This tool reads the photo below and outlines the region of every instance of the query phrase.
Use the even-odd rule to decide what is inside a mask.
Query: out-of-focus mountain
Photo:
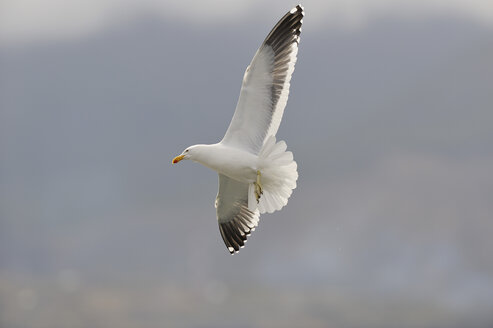
[[[493,304],[493,238],[493,198],[493,31],[457,20],[382,21],[360,30],[311,31],[308,24],[304,31],[289,102],[278,137],[286,140],[299,164],[300,182],[287,207],[280,212],[262,216],[260,226],[240,254],[230,257],[222,243],[215,220],[216,174],[190,162],[171,167],[170,159],[190,144],[218,142],[232,117],[244,70],[265,33],[264,27],[255,26],[250,30],[194,29],[145,17],[132,23],[83,40],[5,47],[0,50],[0,305],[0,318],[11,324],[21,317],[37,319],[62,305],[77,319],[101,328],[104,317],[124,317],[127,323],[144,316],[152,327],[164,319],[160,314],[182,313],[170,321],[177,326],[200,326],[200,320],[225,326],[243,313],[234,309],[237,298],[248,313],[272,307],[272,314],[287,308],[308,326],[322,326],[333,318],[337,327],[393,327],[411,317],[408,327],[488,326],[493,320],[489,310]],[[238,326],[265,326],[295,324],[262,312],[254,323],[245,319]],[[229,318],[214,319],[215,304],[232,311]],[[151,295],[153,307],[143,301],[146,289]],[[167,298],[151,287],[160,283]],[[64,290],[69,290],[71,303],[64,303]],[[252,303],[264,296],[265,306]],[[192,301],[191,314],[184,310]],[[45,324],[57,328],[56,321]]]

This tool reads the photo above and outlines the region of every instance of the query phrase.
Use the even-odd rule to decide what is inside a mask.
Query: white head
[[[187,148],[180,155],[176,157],[172,160],[172,164],[176,164],[182,160],[188,160],[198,161],[200,157],[200,154],[202,154],[202,150],[207,146],[205,145],[195,145]]]

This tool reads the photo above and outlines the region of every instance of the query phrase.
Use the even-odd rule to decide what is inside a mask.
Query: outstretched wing
[[[250,233],[257,227],[259,220],[259,211],[256,209],[249,209],[248,204],[249,184],[239,182],[219,173],[219,189],[215,203],[220,233],[230,253],[238,252],[241,247],[243,247]]]
[[[304,13],[303,7],[298,5],[289,12],[277,23],[258,50],[244,74],[241,91],[235,112],[229,127],[222,141],[223,143],[249,150],[253,153],[258,153],[267,137],[273,136],[277,133],[288,98],[291,77],[295,67],[301,30],[302,20]]]

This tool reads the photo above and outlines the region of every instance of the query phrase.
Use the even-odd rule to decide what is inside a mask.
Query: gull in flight
[[[303,7],[298,5],[283,16],[268,35],[254,56],[244,75],[239,98],[234,115],[224,137],[219,143],[208,145],[201,144],[188,147],[181,154],[172,160],[174,164],[186,159],[192,160],[216,171],[219,176],[219,189],[215,203],[220,233],[230,253],[238,252],[244,246],[248,236],[257,228],[260,213],[271,213],[284,207],[296,186],[298,176],[296,164],[284,141],[276,141],[276,136],[288,98],[291,77],[295,67],[304,13]]]

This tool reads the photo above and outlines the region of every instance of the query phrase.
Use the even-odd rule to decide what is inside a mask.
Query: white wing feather
[[[238,252],[241,247],[243,247],[250,233],[257,227],[259,220],[259,211],[253,206],[249,207],[248,203],[249,195],[249,185],[232,179],[222,174],[219,174],[219,189],[215,204],[216,208],[219,227],[221,235],[230,253]]]
[[[276,134],[279,127],[288,98],[291,77],[294,70],[297,57],[299,38],[301,31],[302,19],[304,15],[303,8],[299,5],[289,12],[280,20],[269,34],[255,55],[245,72],[238,102],[233,118],[225,135],[221,142],[230,145],[251,151],[253,153],[258,154],[267,138]]]

